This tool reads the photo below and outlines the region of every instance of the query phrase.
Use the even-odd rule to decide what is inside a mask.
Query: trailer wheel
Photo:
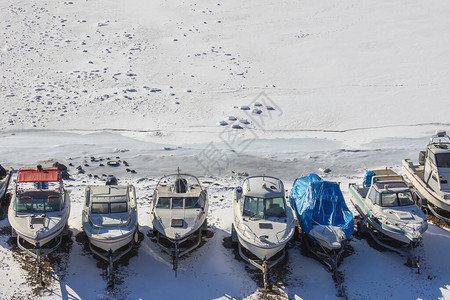
[[[356,234],[358,238],[360,238],[364,235],[366,228],[367,227],[363,224],[362,223],[360,219],[357,223],[357,227]]]

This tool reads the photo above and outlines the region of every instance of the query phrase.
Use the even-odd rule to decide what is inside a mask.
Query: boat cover
[[[309,175],[295,180],[289,194],[289,198],[291,205],[295,211],[301,227],[307,234],[315,240],[310,234],[311,229],[315,226],[320,225],[330,225],[342,228],[346,240],[353,234],[354,228],[352,212],[348,208],[338,184],[334,182],[323,181],[318,175],[314,174]]]
[[[367,171],[365,174],[363,183],[364,187],[370,187],[372,183],[372,179],[375,175],[376,177],[376,173],[372,171]]]

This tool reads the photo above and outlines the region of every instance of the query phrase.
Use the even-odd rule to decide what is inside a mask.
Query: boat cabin
[[[188,178],[192,175],[175,175],[178,176],[171,183],[158,185],[158,186],[155,190],[153,198],[154,199],[156,208],[175,209],[204,209],[207,195],[205,189],[203,189],[195,178]]]
[[[92,215],[99,214],[107,214],[128,213],[128,204],[129,200],[128,197],[127,186],[110,186],[106,185],[104,186],[92,186],[86,190],[86,207],[90,207],[90,211]]]
[[[383,207],[393,207],[413,205],[414,203],[411,191],[407,184],[403,181],[394,181],[382,180],[378,181],[377,177],[373,177],[373,182],[366,197],[374,204]]]
[[[419,164],[424,165],[423,170],[423,181],[427,184],[435,191],[445,191],[450,192],[450,139],[445,131],[437,131],[431,138],[426,150],[421,152],[419,156]]]
[[[35,169],[21,169],[18,174],[16,188],[16,196],[14,204],[14,208],[16,212],[35,213],[44,213],[61,211],[64,206],[65,196],[61,177],[59,171],[56,169],[43,169],[39,167]]]
[[[283,218],[287,217],[286,212],[286,208],[285,193],[283,183],[278,179],[271,177],[250,177],[245,181],[241,190],[241,195],[237,199],[240,203],[240,209],[243,217],[266,219],[273,218]]]

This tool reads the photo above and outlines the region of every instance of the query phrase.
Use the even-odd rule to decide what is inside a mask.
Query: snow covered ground
[[[415,160],[436,128],[450,131],[448,101],[450,73],[449,45],[450,7],[446,1],[423,2],[337,1],[178,1],[32,0],[28,1],[0,1],[0,164],[14,168],[58,161],[68,165],[74,179],[66,182],[73,200],[70,224],[73,242],[65,258],[64,277],[39,294],[43,298],[217,299],[259,298],[256,273],[221,243],[229,235],[231,223],[231,189],[244,179],[239,173],[278,175],[289,187],[295,178],[326,167],[332,171],[323,177],[339,182],[349,205],[347,183],[360,181],[367,168],[391,167],[400,172],[401,159],[409,157]],[[450,298],[450,258],[444,254],[450,247],[450,232],[430,224],[420,251],[422,274],[403,265],[404,259],[397,254],[372,248],[365,239],[350,241],[354,251],[341,265],[348,297],[372,299]],[[124,183],[135,184],[138,193],[140,230],[145,234],[136,256],[120,268],[121,283],[115,291],[106,291],[102,269],[76,238],[81,230],[81,206],[84,185],[104,183],[90,175],[114,174]],[[177,167],[201,177],[208,189],[211,203],[208,221],[213,234],[201,248],[182,260],[179,275],[175,278],[168,258],[148,236],[151,194],[159,176],[177,171]],[[282,297],[293,299],[334,299],[337,292],[330,273],[315,260],[301,255],[299,244],[288,249],[288,259],[280,268],[277,278],[283,282]],[[34,288],[25,277],[29,275],[7,236],[8,220],[0,220],[0,266],[3,275],[0,284],[0,298],[32,298]],[[125,166],[114,168],[90,161],[90,156],[126,160],[136,173],[128,173]],[[86,174],[76,174],[76,166],[82,166]]]

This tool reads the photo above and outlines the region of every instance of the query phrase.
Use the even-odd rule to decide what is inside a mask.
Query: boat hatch
[[[35,217],[31,218],[31,225],[40,224],[45,225],[45,222],[46,218],[44,217]]]
[[[262,229],[273,229],[273,227],[271,223],[259,223],[259,228]]]
[[[184,220],[182,219],[171,219],[171,227],[183,227],[184,223]]]
[[[398,211],[394,213],[398,216],[399,219],[404,220],[414,220],[414,218],[410,212],[402,212]]]

